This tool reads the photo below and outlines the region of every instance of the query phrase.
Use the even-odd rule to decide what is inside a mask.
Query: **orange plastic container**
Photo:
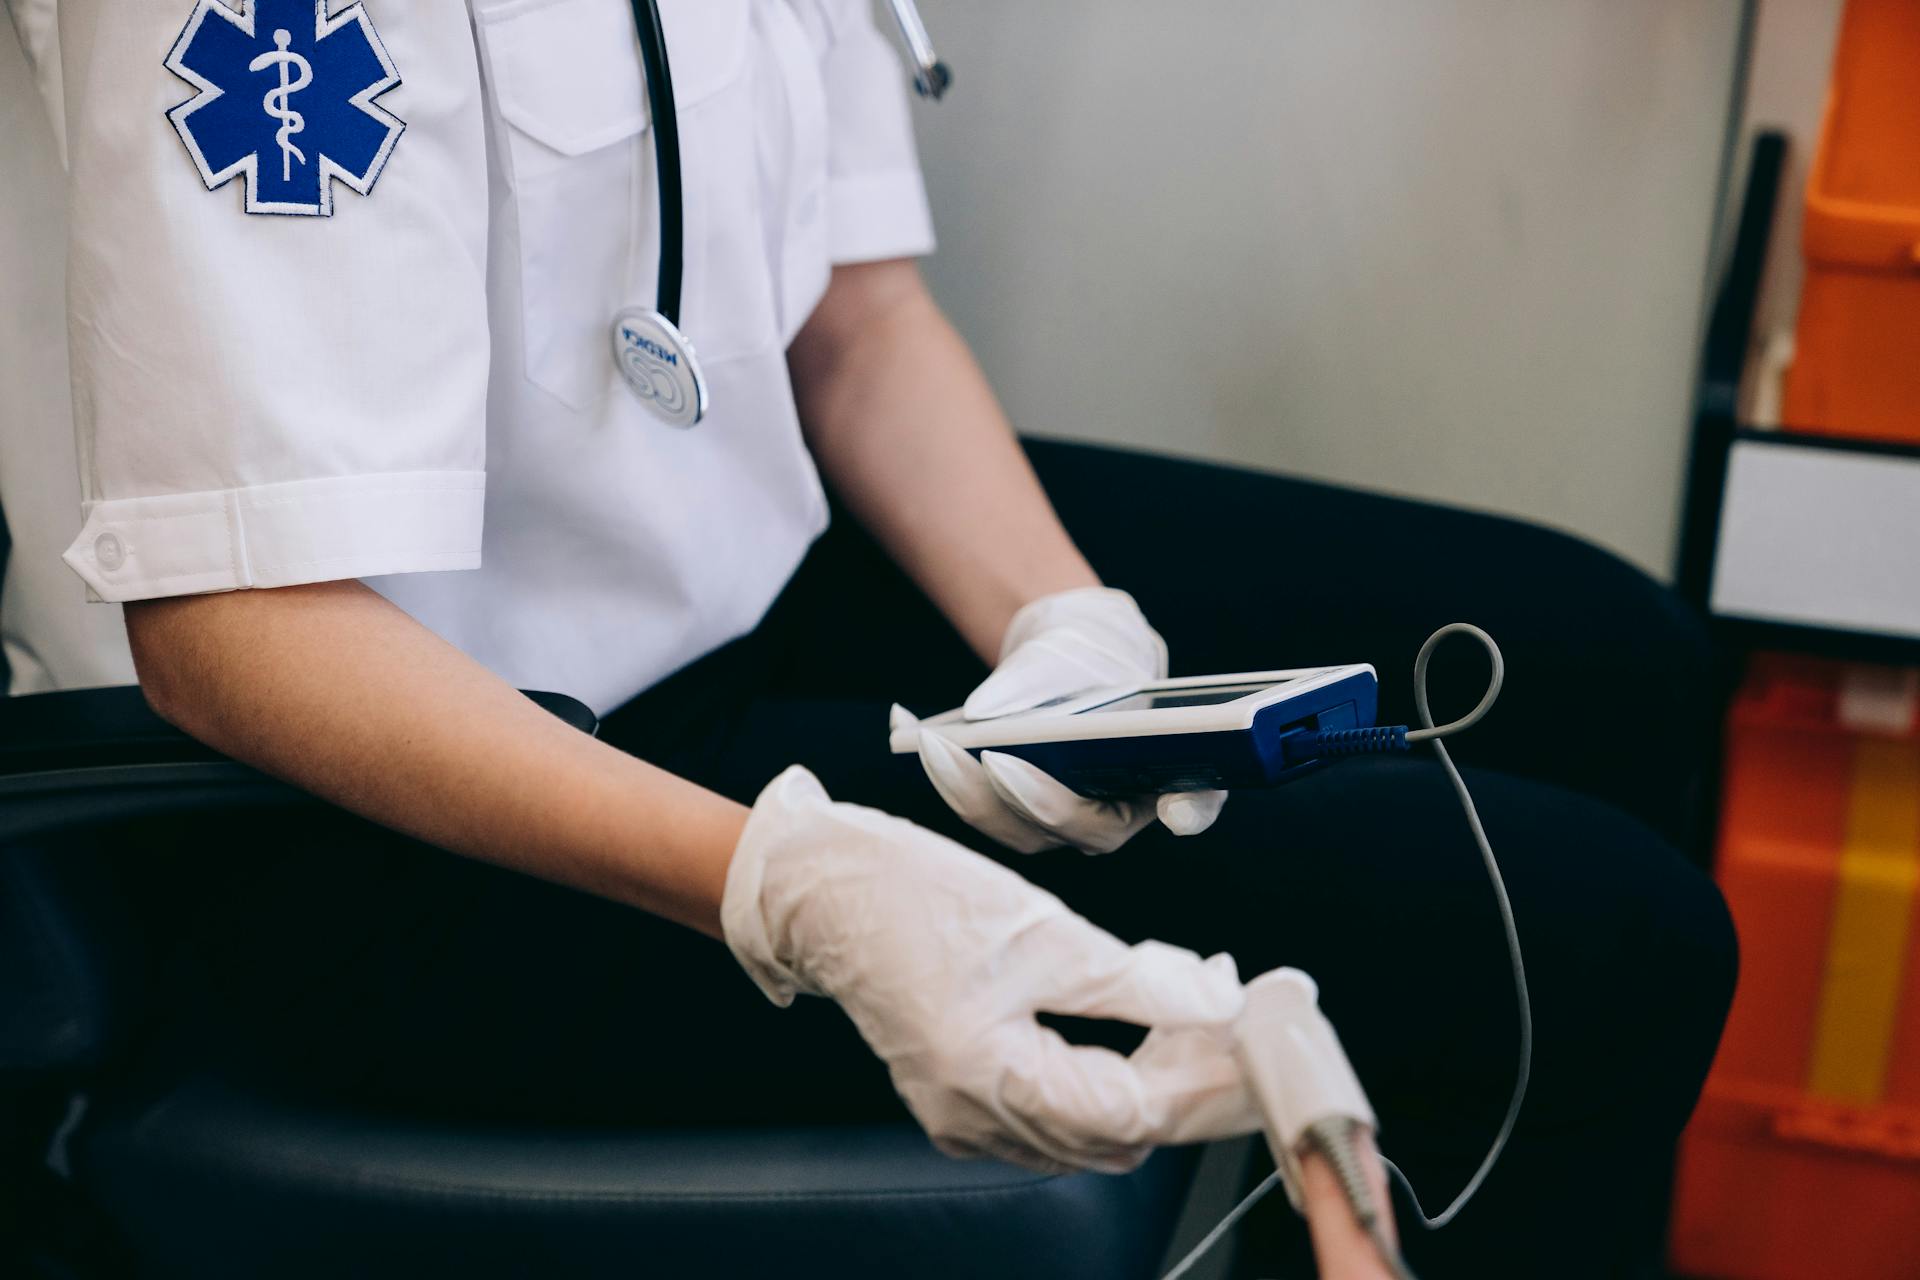
[[[1789,428],[1920,443],[1920,0],[1848,0],[1839,32],[1825,117],[1805,198],[1803,249],[1806,263],[1793,364],[1786,379],[1784,417]]]
[[[1717,874],[1742,936],[1742,974],[1723,1044],[1682,1149],[1670,1255],[1681,1275],[1739,1280],[1912,1280],[1920,1275],[1920,911],[1920,736],[1897,695],[1872,705],[1882,716],[1874,732],[1848,726],[1862,719],[1859,696],[1843,692],[1849,668],[1810,659],[1769,657],[1757,662],[1731,713]]]

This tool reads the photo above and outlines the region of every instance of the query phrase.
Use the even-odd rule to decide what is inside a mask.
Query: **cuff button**
[[[110,572],[120,569],[126,561],[126,546],[116,533],[106,532],[99,535],[94,542],[94,551],[97,562],[101,569]]]

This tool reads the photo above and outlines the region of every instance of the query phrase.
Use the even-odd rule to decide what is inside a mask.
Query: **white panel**
[[[1920,459],[1842,452],[1830,449],[1743,442],[1735,445],[1729,469],[1711,604],[1716,613],[1761,620],[1920,636]]]
[[[1742,16],[1736,0],[1188,0],[920,0],[930,31],[956,76],[946,100],[916,109],[942,249],[928,274],[1024,430],[1160,448],[1515,513],[1588,535],[1663,576],[1670,570],[1711,230]]]

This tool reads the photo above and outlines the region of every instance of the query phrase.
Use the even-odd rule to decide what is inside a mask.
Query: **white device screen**
[[[1084,710],[1078,714],[1149,710],[1222,704],[1276,687],[1276,682],[1254,682],[1218,686],[1141,692],[1132,694]]]

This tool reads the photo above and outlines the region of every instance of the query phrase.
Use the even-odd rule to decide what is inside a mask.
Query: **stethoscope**
[[[615,360],[629,388],[663,421],[677,427],[691,427],[702,420],[709,405],[709,390],[693,346],[679,326],[684,270],[684,210],[680,142],[670,68],[658,0],[631,0],[646,81],[659,199],[660,255],[654,307],[629,307],[618,313],[612,326]],[[890,5],[915,65],[914,87],[923,96],[937,101],[951,84],[951,73],[936,55],[914,0],[890,0]]]

